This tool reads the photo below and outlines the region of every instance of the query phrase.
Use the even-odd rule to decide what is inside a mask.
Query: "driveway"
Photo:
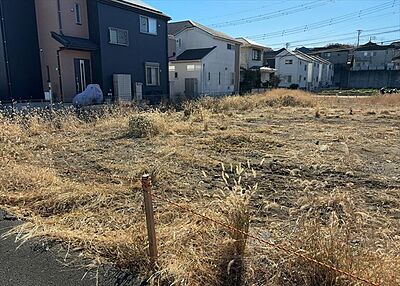
[[[115,277],[113,282],[105,277],[104,270],[100,276],[98,285],[95,273],[89,273],[85,275],[86,270],[69,267],[64,267],[60,261],[64,258],[55,252],[44,247],[38,247],[38,243],[26,243],[17,248],[20,245],[15,243],[15,237],[2,238],[2,235],[13,227],[22,223],[7,215],[0,209],[0,285],[3,286],[84,286],[107,285],[121,285],[121,283],[115,283]]]

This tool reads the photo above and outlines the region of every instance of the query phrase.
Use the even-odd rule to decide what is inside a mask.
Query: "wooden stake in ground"
[[[150,175],[146,174],[142,176],[142,186],[144,197],[144,204],[146,216],[147,229],[148,233],[149,251],[151,266],[154,269],[157,257],[157,248],[155,228],[155,223],[153,206],[151,193],[152,189],[152,184]]]

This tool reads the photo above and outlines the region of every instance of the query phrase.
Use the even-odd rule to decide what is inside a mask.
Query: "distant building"
[[[318,56],[308,55],[299,51],[292,51],[285,49],[275,56],[275,65],[280,81],[279,86],[288,88],[295,86],[302,89],[311,90],[315,90],[321,88],[326,88],[332,86],[332,83],[334,72],[332,63]]]
[[[175,38],[176,51],[169,50],[171,56],[175,53],[169,64],[171,97],[184,96],[188,98],[193,98],[203,95],[209,95],[213,96],[236,93],[239,92],[239,71],[240,49],[241,42],[223,33],[214,30],[193,21],[188,20],[179,22],[169,23],[168,26],[169,34]]]
[[[257,88],[266,87],[270,80],[270,76],[275,73],[276,70],[265,65],[264,64],[264,56],[266,51],[272,51],[272,49],[245,38],[238,38],[236,39],[242,43],[240,47],[240,81],[242,90],[246,89],[250,90],[253,88]]]
[[[396,56],[399,49],[395,44],[385,45],[379,45],[370,41],[354,50],[354,59],[353,64],[352,71],[373,70],[395,70],[396,66],[393,61]]]
[[[334,71],[333,86],[337,88],[346,88],[348,85],[349,72],[351,67],[354,47],[346,45],[335,44],[324,47],[318,47],[308,50],[307,54],[314,55],[318,56],[325,59],[332,63],[334,67]]]
[[[354,50],[354,55],[352,63],[352,67],[349,74],[349,88],[379,88],[383,87],[400,88],[400,45],[397,41],[389,45],[379,45],[370,41]]]

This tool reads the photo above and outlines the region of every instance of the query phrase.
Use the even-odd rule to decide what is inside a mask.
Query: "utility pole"
[[[357,47],[359,47],[360,41],[360,36],[362,32],[362,30],[357,30]]]

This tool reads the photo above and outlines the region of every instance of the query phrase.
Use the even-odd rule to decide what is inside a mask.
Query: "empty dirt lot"
[[[155,193],[228,224],[243,227],[240,220],[250,218],[250,234],[292,249],[320,261],[382,285],[398,285],[400,269],[400,99],[398,95],[355,98],[316,97],[300,92],[280,90],[261,95],[225,98],[219,100],[205,99],[198,102],[185,104],[181,110],[143,111],[122,107],[100,112],[96,118],[86,114],[77,115],[72,111],[53,114],[50,121],[40,112],[9,118],[3,115],[0,133],[0,208],[27,221],[17,229],[22,240],[35,238],[61,242],[65,249],[84,253],[96,265],[109,264],[145,279],[150,277],[146,245],[146,233],[139,179],[145,171],[153,175]],[[159,251],[157,273],[150,278],[150,283],[188,285],[365,285],[358,280],[303,260],[296,256],[249,238],[244,253],[239,260],[234,236],[229,230],[176,208],[155,198],[156,227]]]

